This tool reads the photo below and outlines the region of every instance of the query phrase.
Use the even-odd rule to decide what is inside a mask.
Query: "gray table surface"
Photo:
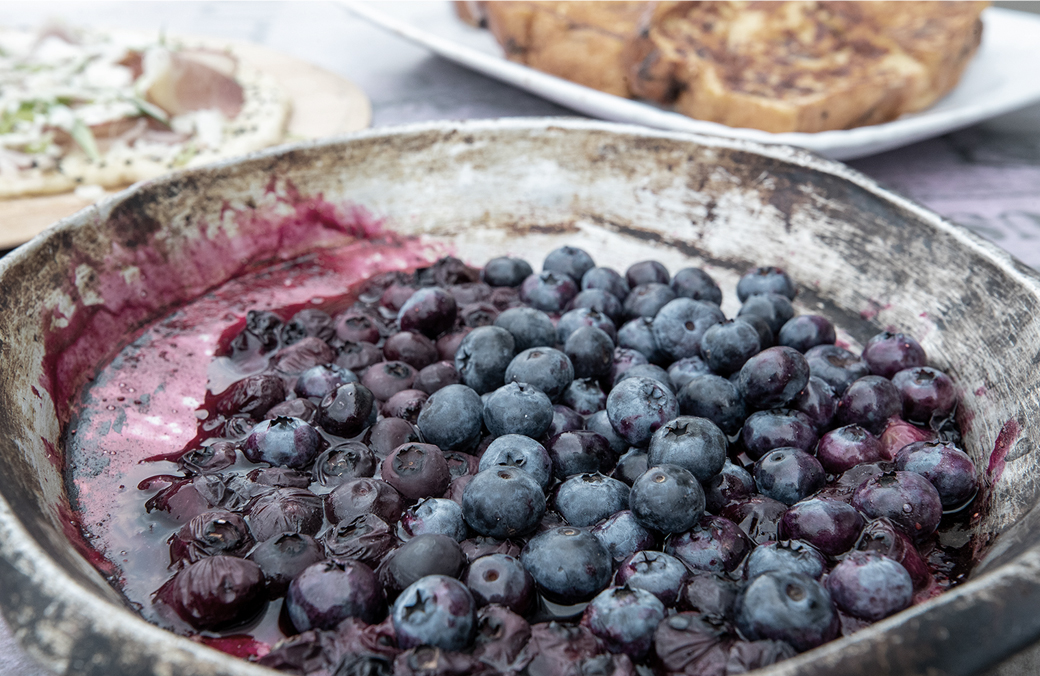
[[[145,29],[164,28],[170,32],[249,40],[311,62],[350,79],[367,92],[373,104],[373,127],[433,120],[530,116],[574,116],[572,111],[464,69],[371,26],[334,4],[323,2],[0,2],[0,25],[34,27],[46,19],[59,18],[75,25]],[[1029,265],[1040,267],[1040,104],[958,132],[871,157],[849,162],[852,166],[1004,247]],[[45,672],[20,650],[9,628],[0,620],[0,675],[44,676]],[[404,14],[412,10],[413,3],[397,3],[382,9]],[[1023,3],[1030,10],[1038,3]]]

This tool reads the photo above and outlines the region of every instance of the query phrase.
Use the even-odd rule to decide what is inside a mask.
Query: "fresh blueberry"
[[[400,531],[404,540],[423,534],[430,533],[446,535],[460,542],[467,538],[467,529],[463,516],[461,507],[453,501],[441,498],[425,498],[406,510],[400,519]]]
[[[522,435],[533,438],[539,438],[547,431],[552,422],[553,414],[553,404],[545,393],[533,386],[525,383],[511,382],[490,393],[483,405],[483,420],[489,432],[494,436],[513,435]]]
[[[726,320],[719,306],[713,303],[685,298],[678,298],[665,304],[653,318],[651,328],[657,347],[670,360],[680,359],[702,354],[702,337],[713,327]],[[758,351],[757,337],[753,337],[755,352]]]
[[[683,415],[693,416],[710,420],[728,435],[733,435],[740,431],[747,417],[744,401],[736,384],[726,378],[713,374],[704,374],[692,377],[678,392],[677,398],[680,411]]]
[[[579,527],[591,526],[628,506],[630,489],[624,482],[596,473],[586,473],[571,477],[565,481],[556,489],[554,504],[556,510],[569,524]]]
[[[762,317],[754,314],[743,314],[745,315],[735,317],[733,321],[738,321],[746,323],[752,326],[758,334],[761,349],[765,349],[776,345],[774,332],[769,321]]]
[[[632,588],[639,588],[654,594],[665,606],[672,608],[677,604],[681,590],[690,576],[690,571],[684,563],[673,556],[657,551],[638,551],[627,558],[620,564],[614,578],[614,583],[619,586],[626,585]]]
[[[305,468],[311,465],[321,450],[321,437],[311,425],[297,418],[280,417],[270,420],[265,420],[257,424],[250,433],[243,448],[243,453],[251,463],[265,462],[275,466],[285,466],[293,468]]]
[[[709,302],[721,306],[722,298],[722,292],[713,278],[700,268],[689,267],[680,270],[673,276],[670,285],[673,291],[680,297]]]
[[[687,470],[700,482],[706,482],[720,472],[727,457],[728,441],[722,430],[712,422],[704,418],[688,416],[680,416],[670,421],[658,429],[651,437],[648,454],[648,462],[651,467],[666,464],[676,465]]]
[[[578,377],[568,386],[561,397],[561,402],[569,408],[584,416],[590,416],[599,411],[605,411],[606,394],[595,379]]]
[[[700,350],[711,371],[726,376],[740,370],[746,361],[761,350],[758,332],[748,323],[741,321],[726,321],[708,327],[700,341]]]
[[[608,334],[599,328],[591,326],[584,326],[574,331],[569,335],[564,343],[564,352],[572,363],[576,378],[596,378],[603,377],[609,374],[613,365],[614,343]]]
[[[665,551],[681,560],[692,569],[709,571],[723,574],[736,570],[755,545],[745,533],[732,521],[723,517],[704,514],[696,525],[688,531],[673,536],[666,542]]]
[[[818,345],[806,351],[805,358],[809,366],[811,375],[824,381],[833,389],[835,396],[840,397],[851,384],[859,378],[870,374],[869,366],[861,358],[850,351],[836,345]]]
[[[628,443],[617,434],[610,423],[609,418],[605,409],[605,398],[604,400],[604,409],[591,414],[585,421],[585,429],[603,436],[607,440],[611,450],[615,456],[620,456],[626,452],[629,448]]]
[[[869,366],[871,374],[887,378],[891,378],[901,370],[926,365],[926,354],[921,345],[912,337],[905,334],[885,331],[871,338],[864,347],[862,356],[864,361]]]
[[[445,450],[466,450],[479,442],[483,421],[483,403],[478,393],[466,385],[449,385],[431,395],[420,413],[416,423],[425,440]]]
[[[326,364],[312,367],[301,373],[296,382],[294,389],[297,396],[304,398],[314,398],[319,401],[332,392],[339,386],[348,382],[358,382],[358,378],[352,371],[333,364]]]
[[[736,612],[736,626],[744,636],[753,640],[768,639],[785,641],[799,651],[809,650],[836,637],[839,632],[839,619],[830,596],[824,587],[814,579],[798,573],[768,572],[757,577],[746,586],[738,597]]]
[[[838,399],[835,395],[832,387],[819,378],[810,373],[810,377],[806,386],[789,405],[793,409],[797,410],[807,415],[818,431],[822,432],[829,429],[837,411]]]
[[[753,478],[749,472],[727,459],[719,473],[704,485],[706,505],[706,510],[713,514],[721,514],[724,509],[731,505],[745,500],[751,496],[755,487]]]
[[[634,286],[628,295],[623,301],[623,308],[626,318],[633,319],[641,317],[649,319],[653,319],[666,304],[676,299],[676,294],[667,284],[657,283],[647,283]]]
[[[883,459],[881,442],[871,433],[859,425],[849,425],[829,431],[821,437],[816,448],[817,457],[825,470],[830,473],[839,474],[847,471],[858,464],[878,462]]]
[[[664,533],[679,533],[694,527],[699,521],[704,512],[705,500],[702,486],[690,472],[676,465],[660,465],[649,469],[634,482],[630,492],[629,507],[639,523],[647,528]]]
[[[545,313],[534,308],[526,307],[516,307],[504,311],[496,318],[494,325],[507,330],[513,336],[516,353],[535,347],[554,347],[557,338],[556,329],[550,317]]]
[[[565,432],[580,431],[585,430],[584,417],[573,409],[562,404],[555,404],[553,407],[553,420],[549,428],[544,435],[547,440]]]
[[[777,346],[762,351],[748,360],[740,370],[737,383],[746,404],[749,408],[758,409],[777,408],[791,402],[806,385],[810,374],[809,366],[802,354],[792,348]]]
[[[744,568],[744,580],[751,580],[761,574],[772,571],[800,573],[817,580],[821,578],[827,567],[826,558],[817,550],[807,543],[799,540],[790,540],[781,542],[768,542],[760,545],[751,552],[745,561]]]
[[[849,385],[839,401],[836,421],[842,425],[857,424],[878,436],[883,432],[890,419],[899,415],[902,409],[902,401],[899,391],[891,381],[881,376],[869,375],[858,379]]]
[[[478,473],[464,489],[462,501],[463,516],[470,527],[479,534],[502,539],[526,534],[534,529],[545,513],[546,501],[540,485],[530,474],[514,467],[494,466]]]
[[[647,317],[638,317],[627,322],[620,327],[617,334],[617,343],[619,347],[635,351],[641,354],[647,361],[655,363],[663,363],[667,361],[667,356],[659,349],[652,328],[654,319]],[[614,379],[618,378],[617,366],[618,362],[616,353],[615,360]]]
[[[630,445],[640,447],[648,445],[654,432],[678,414],[678,404],[674,395],[660,383],[649,378],[633,377],[622,381],[613,388],[607,398],[606,410],[611,424],[620,437],[626,440]]]
[[[494,604],[503,606],[518,614],[526,614],[535,598],[535,588],[534,581],[516,557],[500,554],[490,554],[476,559],[472,561],[463,581],[472,593],[478,607]]]
[[[958,397],[953,381],[944,373],[928,366],[918,366],[900,371],[892,376],[892,382],[901,395],[903,417],[908,421],[929,424],[933,419],[940,420],[949,417],[956,409]]]
[[[790,447],[774,448],[755,463],[754,474],[756,485],[760,493],[786,504],[791,505],[815,493],[823,487],[826,482],[826,476],[824,468],[816,458],[802,450]]]
[[[583,327],[594,327],[600,329],[610,337],[613,350],[613,342],[616,337],[616,326],[614,321],[605,314],[593,309],[579,307],[568,311],[562,315],[557,323],[557,343],[565,344],[572,333]]]
[[[637,364],[632,366],[619,375],[613,384],[616,385],[623,380],[636,377],[649,378],[656,381],[662,385],[670,392],[675,393],[675,391],[666,370],[655,364]]]
[[[382,561],[376,571],[388,598],[394,598],[404,589],[426,576],[434,575],[458,578],[463,573],[466,563],[466,559],[458,542],[446,535],[429,533],[415,536],[390,552]]]
[[[815,428],[806,415],[790,409],[773,409],[766,411],[759,411],[749,416],[740,431],[741,443],[748,456],[753,460],[758,460],[771,450],[780,447],[793,447],[808,452],[813,451],[818,440]]]
[[[530,437],[516,434],[508,434],[496,438],[486,449],[479,462],[479,472],[501,466],[514,467],[530,474],[544,491],[552,480],[553,466],[549,454],[541,444]]]
[[[520,299],[539,311],[555,314],[561,313],[578,293],[577,283],[568,275],[546,270],[538,274],[533,274],[526,278],[520,288]]]
[[[793,299],[797,293],[793,282],[783,269],[772,266],[762,266],[754,268],[743,275],[737,285],[737,294],[740,301],[744,302],[751,296],[766,293],[775,293],[783,295],[789,299]]]
[[[528,349],[515,356],[505,370],[505,381],[525,383],[531,385],[544,392],[552,401],[556,402],[574,378],[575,374],[574,367],[566,354],[553,348],[537,347]]]
[[[611,268],[597,267],[587,271],[581,278],[581,290],[601,289],[608,292],[620,300],[624,299],[630,291],[630,287],[627,281],[618,272]]]
[[[286,596],[285,607],[294,627],[299,631],[314,629],[332,629],[345,619],[355,617],[370,624],[380,621],[386,614],[386,601],[376,575],[367,565],[354,561],[337,561],[329,560],[316,563],[307,568],[290,583]]]
[[[865,525],[865,520],[857,509],[841,501],[823,498],[812,498],[797,503],[789,508],[783,516],[781,523],[782,538],[806,541],[827,556],[836,556],[845,552],[852,548]]]
[[[381,479],[389,484],[408,500],[417,500],[423,498],[440,496],[447,490],[451,478],[444,455],[436,444],[410,443],[397,447],[381,464]]]
[[[584,612],[582,622],[591,632],[602,640],[611,652],[622,653],[636,659],[642,658],[650,651],[654,632],[666,614],[666,606],[653,594],[638,587],[609,587],[594,598]]]
[[[696,376],[711,374],[711,369],[701,356],[693,356],[674,361],[668,368],[667,372],[674,392],[678,392],[691,380]]]
[[[773,293],[765,293],[749,297],[743,304],[738,312],[738,318],[753,316],[760,317],[766,321],[773,336],[778,336],[783,326],[794,317],[794,309],[787,297]]]
[[[615,329],[614,333],[616,337],[616,326],[625,318],[621,300],[607,290],[590,288],[582,291],[572,300],[571,307],[575,309],[582,308],[595,311],[609,318]]]
[[[913,585],[910,575],[899,563],[876,552],[854,551],[844,558],[831,572],[826,581],[826,586],[836,606],[850,615],[873,622],[880,620],[908,607],[913,598]]]
[[[464,338],[455,355],[455,366],[459,373],[463,383],[481,394],[495,390],[504,383],[506,371],[515,354],[515,342],[510,331],[497,326],[483,326],[475,329]]]
[[[268,598],[276,598],[284,595],[291,581],[311,565],[324,559],[324,553],[312,536],[298,533],[283,533],[261,543],[250,551],[247,558],[257,564],[263,572]]]
[[[627,558],[636,552],[648,549],[654,546],[656,542],[652,533],[639,524],[633,513],[629,510],[620,510],[593,526],[590,531],[610,553],[614,560],[619,562]]]
[[[497,257],[488,261],[481,272],[481,280],[493,287],[517,287],[529,276],[533,274],[533,270],[528,262],[520,258],[508,257]]]
[[[521,554],[521,562],[534,579],[538,588],[545,597],[552,602],[567,605],[589,600],[609,585],[612,574],[612,557],[595,536],[581,529],[570,526],[562,526],[538,534],[527,543]]]
[[[633,264],[626,270],[625,277],[627,284],[633,289],[640,285],[652,283],[669,284],[670,280],[670,275],[666,267],[658,261],[652,260],[648,260],[638,262]]]
[[[977,492],[979,484],[975,465],[966,453],[950,442],[916,442],[906,446],[897,454],[895,461],[897,470],[912,472],[922,475],[937,489],[944,511],[955,511],[970,502]]]
[[[419,579],[404,590],[394,603],[392,618],[398,645],[402,650],[420,646],[433,646],[446,651],[461,651],[472,643],[476,626],[476,604],[469,590],[459,580],[443,575],[431,575]]]
[[[834,325],[826,318],[819,315],[801,315],[792,318],[783,325],[777,335],[777,343],[797,350],[804,353],[811,348],[820,345],[835,344],[836,338]]]
[[[901,527],[912,538],[919,541],[934,532],[941,518],[943,509],[940,494],[926,477],[911,471],[896,471],[885,473],[867,480],[854,493],[851,505],[870,518],[886,517]]]
[[[551,251],[544,260],[542,267],[543,271],[550,271],[560,273],[568,276],[574,280],[581,280],[586,272],[595,267],[595,263],[590,255],[585,251],[579,248],[570,246],[564,246]]]
[[[154,597],[169,606],[184,620],[199,630],[220,629],[245,623],[257,616],[266,605],[264,577],[260,567],[254,562],[237,557],[217,555],[203,558],[183,568],[160,588]]]

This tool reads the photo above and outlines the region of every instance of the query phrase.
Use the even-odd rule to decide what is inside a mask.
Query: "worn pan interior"
[[[726,314],[734,314],[733,284],[750,264],[781,264],[799,283],[798,310],[828,315],[856,343],[891,325],[917,336],[935,364],[951,373],[962,388],[965,446],[979,467],[986,490],[972,535],[978,563],[968,584],[856,634],[761,672],[771,674],[977,673],[1040,638],[1040,521],[1036,509],[1040,460],[1030,424],[1038,415],[1040,285],[1034,273],[993,247],[842,166],[798,151],[585,121],[518,120],[430,125],[365,132],[346,139],[289,147],[139,185],[59,224],[0,263],[0,606],[29,652],[55,670],[79,674],[249,674],[270,673],[153,627],[137,618],[73,543],[79,541],[65,494],[60,436],[72,396],[93,370],[143,325],[234,275],[253,261],[296,256],[314,247],[342,244],[378,219],[388,228],[445,242],[459,255],[478,263],[502,252],[520,253],[537,265],[547,251],[566,242],[587,248],[600,263],[622,268],[640,259],[658,258],[671,268],[705,265],[727,292]],[[301,214],[299,206],[319,196],[356,220],[354,230],[321,227],[321,213]],[[317,220],[317,229],[285,229],[285,218]]]

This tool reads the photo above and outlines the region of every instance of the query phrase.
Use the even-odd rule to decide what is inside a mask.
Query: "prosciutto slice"
[[[169,53],[169,65],[148,90],[148,99],[172,116],[205,109],[217,109],[228,119],[233,119],[240,113],[244,100],[243,88],[233,79],[237,64],[233,58],[220,52],[200,50]]]

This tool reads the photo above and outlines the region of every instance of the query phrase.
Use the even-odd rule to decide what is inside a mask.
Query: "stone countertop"
[[[171,33],[202,35],[252,41],[311,62],[355,82],[370,96],[373,108],[373,127],[434,120],[526,116],[572,116],[576,113],[433,56],[421,48],[374,27],[334,4],[325,2],[182,2],[3,2],[0,6],[0,24],[33,28],[45,20],[59,17],[72,25],[134,29],[162,28]],[[1001,246],[1031,266],[1040,268],[1040,108],[1040,104],[958,132],[848,163],[888,187],[918,201]],[[19,649],[8,627],[0,620],[0,676],[44,676],[45,672]],[[393,13],[414,11],[414,3],[394,3]]]

